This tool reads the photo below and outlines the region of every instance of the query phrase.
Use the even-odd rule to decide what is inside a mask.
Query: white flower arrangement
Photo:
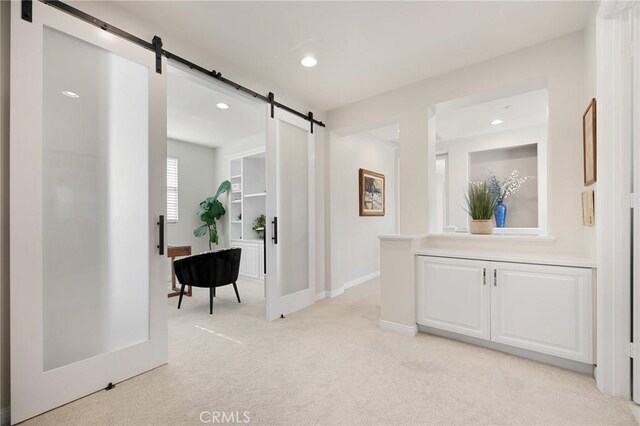
[[[491,192],[494,194],[498,201],[502,202],[507,199],[510,195],[515,194],[527,180],[535,178],[534,176],[520,176],[518,170],[513,170],[508,177],[501,181],[491,171],[491,173],[487,180],[487,184]]]

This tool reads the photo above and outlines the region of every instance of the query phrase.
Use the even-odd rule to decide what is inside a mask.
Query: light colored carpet
[[[194,298],[185,298],[182,310],[176,310],[177,298],[169,299],[170,325],[169,364],[120,384],[109,392],[102,391],[31,420],[29,424],[64,425],[199,425],[201,412],[249,413],[252,424],[328,425],[471,424],[637,424],[629,402],[600,394],[590,377],[490,350],[424,334],[413,338],[382,331],[378,328],[379,312],[379,283],[375,280],[351,289],[337,299],[323,300],[308,309],[273,322],[264,321],[263,287],[251,282],[238,283],[244,304],[237,305],[232,287],[219,288],[212,317],[208,313],[207,290],[194,289]]]

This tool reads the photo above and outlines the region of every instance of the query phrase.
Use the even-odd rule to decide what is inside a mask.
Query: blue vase
[[[498,228],[504,228],[505,226],[507,212],[507,208],[503,201],[498,201],[498,202],[494,210],[495,220],[497,229]]]

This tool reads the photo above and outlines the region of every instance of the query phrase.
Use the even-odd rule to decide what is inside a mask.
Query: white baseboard
[[[344,293],[344,288],[342,287],[329,291],[325,292],[327,298],[334,298]]]
[[[344,284],[340,287],[333,290],[321,292],[316,293],[316,300],[320,300],[326,298],[334,298],[343,294],[345,290],[355,286],[371,280],[380,276],[380,272],[379,271],[357,278],[348,282]]]
[[[343,288],[346,289],[350,288],[363,283],[371,280],[380,276],[380,272],[378,271],[373,273],[362,276],[355,279],[347,282],[343,284]]]
[[[418,332],[418,328],[417,324],[410,326],[396,323],[384,320],[380,320],[380,329],[387,331],[392,331],[403,335],[412,337],[416,336]]]
[[[0,408],[0,425],[4,426],[5,425],[9,425],[10,423],[10,407],[6,407]]]

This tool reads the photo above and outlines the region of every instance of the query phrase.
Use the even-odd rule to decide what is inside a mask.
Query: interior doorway
[[[254,314],[265,318],[265,254],[264,237],[267,194],[266,189],[266,122],[264,105],[218,84],[207,77],[195,74],[176,64],[169,64],[167,81],[167,274],[169,321],[180,318],[182,312],[200,311],[203,317],[209,313],[210,303],[209,292],[214,295],[212,304],[213,316]],[[174,271],[173,261],[186,256],[230,248],[240,248],[239,265],[222,265],[229,268],[239,267],[237,282],[223,285],[214,289],[185,286],[184,294],[180,303],[181,284]],[[219,201],[223,211],[215,211],[214,201]],[[211,227],[211,214],[215,222]]]
[[[352,287],[376,278],[380,271],[380,261],[378,235],[395,234],[399,232],[399,184],[400,132],[399,123],[395,118],[385,122],[373,124],[355,129],[346,129],[331,134],[330,162],[331,174],[331,189],[330,193],[331,211],[331,292],[328,296],[333,297]],[[373,215],[366,215],[361,211],[360,203],[367,200],[361,199],[360,176],[361,169],[365,173],[373,173],[382,180],[380,191],[382,202],[380,211]]]

